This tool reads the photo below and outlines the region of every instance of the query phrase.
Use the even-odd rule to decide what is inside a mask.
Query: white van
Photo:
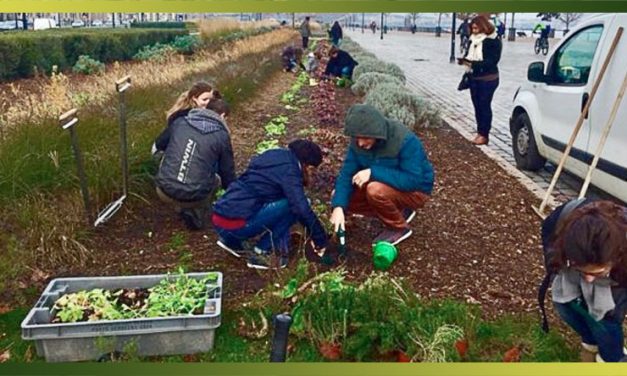
[[[56,22],[54,19],[50,18],[35,18],[33,24],[33,29],[36,30],[44,30],[57,27]]]
[[[510,129],[513,139],[513,150],[517,166],[522,169],[535,171],[543,167],[547,159],[557,165],[563,153],[592,87],[619,27],[625,29],[586,118],[565,165],[566,170],[584,179],[627,71],[627,14],[607,14],[590,18],[569,33],[552,50],[545,62],[534,62],[529,65],[526,82],[519,88],[514,97],[512,114],[510,120]],[[591,183],[607,193],[627,202],[627,97],[621,104],[593,177]]]

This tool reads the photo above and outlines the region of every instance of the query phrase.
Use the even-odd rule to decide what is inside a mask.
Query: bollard
[[[285,362],[287,355],[287,351],[289,331],[292,321],[290,314],[278,314],[273,319],[274,333],[270,358],[270,362]]]
[[[77,173],[79,178],[79,182],[83,198],[87,221],[91,223],[91,206],[87,182],[82,155],[79,147],[78,138],[74,127],[79,121],[76,115],[78,109],[74,108],[59,116],[59,123],[62,129],[70,131],[71,143],[77,167]]]

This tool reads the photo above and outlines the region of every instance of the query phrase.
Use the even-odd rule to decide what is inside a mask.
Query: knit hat
[[[309,165],[317,167],[322,163],[322,152],[319,146],[315,143],[311,141],[302,139],[298,139],[289,143],[288,148],[294,153],[301,164],[305,165]]]

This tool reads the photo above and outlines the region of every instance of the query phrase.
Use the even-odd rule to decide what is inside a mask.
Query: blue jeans
[[[265,204],[257,213],[247,220],[246,225],[241,228],[233,230],[222,229],[216,226],[216,230],[219,236],[228,243],[241,249],[242,241],[249,239],[258,235],[263,234],[255,246],[264,252],[269,253],[275,248],[282,256],[287,256],[289,252],[289,231],[292,226],[297,220],[294,214],[291,211],[287,199],[283,199],[271,203]]]
[[[623,291],[617,295],[613,290],[616,305],[615,309],[607,314],[602,320],[596,321],[587,314],[587,304],[582,299],[578,304],[578,300],[572,301],[568,303],[558,303],[554,302],[554,306],[560,317],[574,330],[581,336],[582,342],[592,345],[597,345],[599,349],[599,353],[605,362],[619,362],[623,357],[623,346],[624,336],[622,326],[623,320],[627,306],[627,294]],[[580,308],[574,307],[574,305],[580,304]],[[581,312],[582,308],[585,313]]]
[[[470,89],[471,97],[475,112],[478,134],[487,138],[489,138],[489,134],[491,129],[493,115],[491,107],[491,103],[495,92],[499,84],[499,79],[488,81],[484,81],[472,79],[470,82]]]

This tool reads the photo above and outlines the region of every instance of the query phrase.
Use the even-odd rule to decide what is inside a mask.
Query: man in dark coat
[[[297,222],[301,223],[310,235],[317,253],[322,255],[327,247],[328,238],[323,226],[313,211],[305,194],[304,187],[311,171],[322,163],[322,152],[318,145],[308,140],[295,140],[285,148],[271,149],[253,158],[247,169],[229,188],[221,199],[216,202],[212,219],[215,228],[220,238],[217,244],[235,257],[249,256],[247,265],[251,268],[260,269],[268,269],[272,267],[270,256],[273,250],[277,251],[279,258],[279,267],[285,267],[288,261],[290,228]],[[242,241],[261,235],[252,252],[246,251]]]
[[[338,48],[334,46],[329,50],[329,60],[324,74],[327,76],[336,77],[346,77],[352,80],[353,69],[359,64],[352,57],[349,53]]]

